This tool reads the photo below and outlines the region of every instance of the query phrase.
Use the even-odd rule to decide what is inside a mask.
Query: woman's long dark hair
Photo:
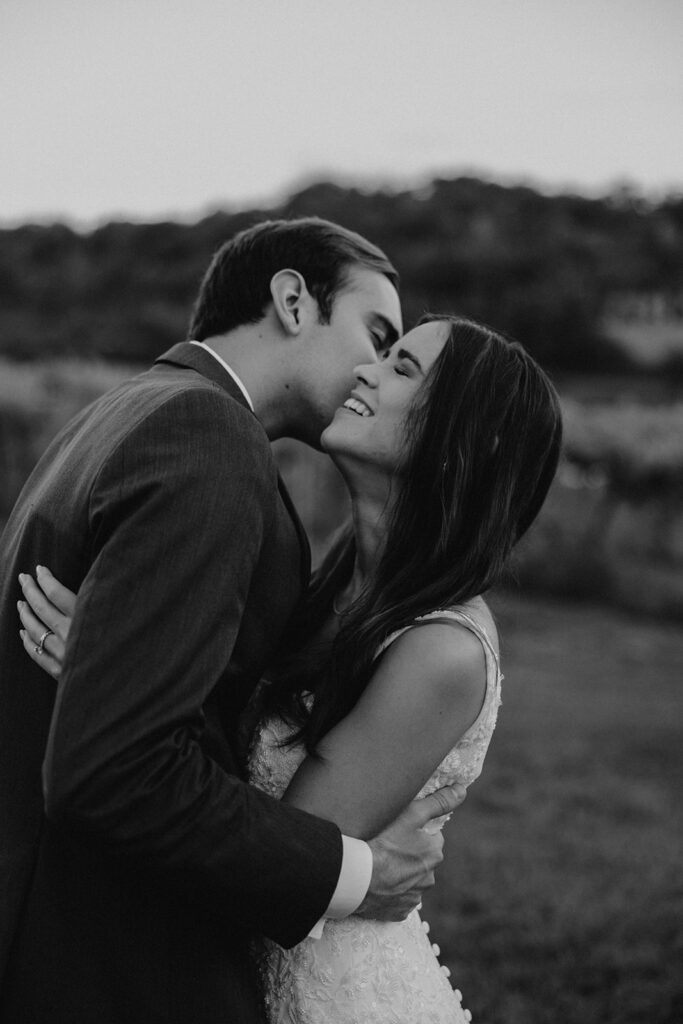
[[[311,754],[322,737],[352,709],[369,681],[378,647],[390,633],[430,610],[462,604],[487,591],[499,579],[512,548],[537,516],[555,473],[560,452],[562,429],[558,397],[546,374],[520,345],[480,324],[458,317],[428,316],[420,322],[443,322],[449,329],[447,340],[431,369],[406,422],[406,460],[377,570],[369,585],[342,618],[339,632],[333,643],[313,649],[306,643],[331,613],[334,596],[349,580],[355,555],[351,528],[345,529],[315,577],[298,628],[291,632],[267,699],[267,706],[287,715]],[[301,697],[306,690],[316,694],[312,708],[307,708]]]

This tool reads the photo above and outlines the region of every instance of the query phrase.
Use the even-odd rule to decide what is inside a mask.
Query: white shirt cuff
[[[343,848],[343,859],[337,885],[323,918],[316,923],[309,933],[311,938],[321,938],[325,919],[341,919],[350,915],[359,907],[366,895],[370,885],[373,866],[372,853],[368,843],[342,834]]]

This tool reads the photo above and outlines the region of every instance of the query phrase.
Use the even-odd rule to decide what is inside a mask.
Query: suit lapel
[[[249,405],[239,386],[219,362],[206,350],[189,342],[182,342],[177,344],[156,360],[157,365],[161,363],[192,369],[222,388],[241,404],[249,410]],[[278,471],[277,478],[280,496],[296,530],[300,548],[300,568],[302,587],[307,588],[310,580],[311,554],[308,537],[284,482]]]

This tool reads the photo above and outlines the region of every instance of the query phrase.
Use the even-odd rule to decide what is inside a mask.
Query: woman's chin
[[[330,427],[328,426],[322,433],[320,437],[320,446],[323,451],[329,452],[328,441]]]
[[[341,408],[335,414],[332,420],[321,434],[320,441],[320,448],[333,458],[337,456],[365,460],[368,449],[368,439],[366,433],[366,425],[368,421],[345,409]]]
[[[338,422],[339,413],[337,413],[327,427],[323,431],[320,438],[320,445],[323,450],[329,453],[335,450],[341,439],[343,431],[343,428],[340,429]]]

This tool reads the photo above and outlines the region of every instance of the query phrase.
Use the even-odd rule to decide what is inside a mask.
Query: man
[[[218,252],[201,287],[188,343],[176,345],[149,371],[106,395],[72,421],[49,448],[25,486],[3,536],[0,570],[0,877],[2,908],[0,1017],[8,1024],[23,1022],[227,1024],[260,1020],[259,996],[248,953],[249,934],[262,933],[287,946],[301,940],[324,914],[402,918],[417,901],[440,857],[440,839],[426,836],[419,826],[459,802],[454,792],[415,805],[369,845],[342,837],[333,825],[271,800],[238,779],[238,719],[308,581],[310,550],[273,462],[268,441],[287,435],[316,445],[321,431],[348,392],[353,367],[370,359],[402,331],[395,272],[382,253],[360,237],[322,220],[265,223],[239,235]],[[14,624],[19,572],[42,561],[79,594],[56,698],[53,683],[25,656]]]

